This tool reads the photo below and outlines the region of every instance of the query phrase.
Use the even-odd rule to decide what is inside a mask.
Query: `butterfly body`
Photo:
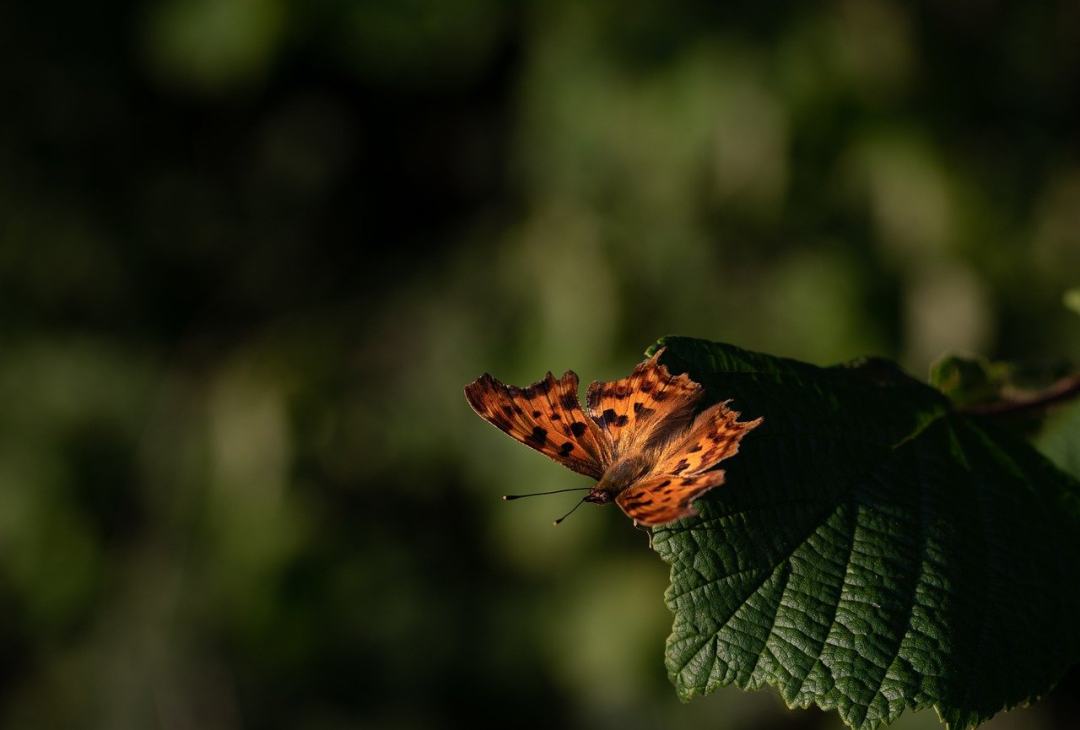
[[[604,504],[614,501],[620,494],[646,475],[655,462],[644,455],[631,454],[625,457],[615,460],[605,471],[590,494],[586,496],[585,501],[598,504]]]
[[[629,377],[609,382],[593,382],[586,394],[587,411],[578,402],[578,376],[570,370],[558,380],[549,372],[544,379],[524,389],[506,385],[486,374],[465,388],[466,398],[477,414],[512,437],[575,471],[598,480],[584,501],[599,504],[614,502],[637,523],[655,527],[695,513],[690,502],[724,481],[724,472],[713,467],[736,453],[742,437],[761,423],[762,419],[740,423],[737,414],[721,402],[694,414],[704,389],[684,374],[673,377],[659,361],[662,350],[637,366]]]

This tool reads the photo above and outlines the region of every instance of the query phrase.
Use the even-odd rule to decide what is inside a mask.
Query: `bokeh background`
[[[893,357],[919,376],[946,349],[1045,364],[1080,358],[1080,318],[1062,306],[1063,291],[1080,283],[1080,6],[1073,2],[839,0],[825,3],[281,0],[106,1],[0,4],[0,250],[0,726],[16,728],[425,728],[478,726],[749,729],[838,727],[835,715],[785,709],[773,694],[724,691],[682,706],[663,673],[666,568],[616,509],[587,509],[553,530],[572,494],[504,504],[499,494],[580,485],[583,480],[504,438],[469,412],[460,388],[485,370],[518,385],[572,367],[586,380],[625,374],[656,337],[678,332],[826,364],[868,353]],[[991,728],[1068,728],[1080,722],[1079,678],[1074,673],[1045,703],[996,719]],[[1063,464],[1080,435],[1080,412],[1073,435],[1045,442]],[[903,718],[905,729],[936,727],[932,712]]]

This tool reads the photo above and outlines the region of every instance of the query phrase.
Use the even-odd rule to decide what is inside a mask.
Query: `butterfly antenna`
[[[580,487],[576,488],[569,488],[535,493],[511,495],[505,495],[501,498],[506,501],[510,501],[527,497],[540,496],[563,493],[572,491],[591,490],[591,487]]]
[[[564,515],[553,522],[554,525],[557,526],[568,517],[585,502],[588,495],[584,497],[574,505],[574,507]]]

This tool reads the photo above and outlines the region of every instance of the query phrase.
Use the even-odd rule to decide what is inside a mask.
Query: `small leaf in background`
[[[1022,441],[985,422],[958,414],[941,394],[878,359],[828,369],[689,338],[665,338],[663,360],[673,372],[686,372],[708,389],[710,398],[730,398],[745,417],[766,419],[729,464],[727,485],[698,501],[701,515],[653,532],[653,546],[671,566],[671,583],[665,598],[675,618],[666,653],[667,668],[680,696],[686,700],[725,685],[776,688],[789,706],[835,708],[848,727],[867,730],[897,719],[905,710],[933,707],[950,729],[971,727],[999,712],[1045,695],[1078,655],[1080,511],[1080,485]]]
[[[1064,406],[1050,414],[1035,441],[1037,448],[1063,470],[1080,480],[1080,400]]]
[[[991,361],[985,358],[954,355],[946,355],[933,364],[930,371],[930,383],[947,396],[957,409],[968,414],[995,415],[1009,415],[1009,420],[1001,423],[1018,435],[1032,437],[1039,431],[1049,410],[1072,390],[1076,367],[1064,360],[1033,363],[1010,363]]]
[[[930,368],[930,383],[941,391],[957,405],[967,405],[995,400],[1003,386],[1007,383],[1009,376],[1009,367],[1000,363],[993,363],[983,357],[968,357],[950,354],[938,359]]]
[[[1076,287],[1065,292],[1063,299],[1065,306],[1080,315],[1080,287]]]

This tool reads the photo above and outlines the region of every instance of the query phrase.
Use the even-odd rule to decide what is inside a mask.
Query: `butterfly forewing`
[[[590,416],[611,438],[615,454],[622,455],[634,450],[644,450],[651,440],[680,431],[687,426],[694,406],[702,394],[702,387],[684,374],[673,376],[658,360],[662,350],[638,365],[628,377],[612,381],[591,383],[587,393],[587,403]]]
[[[572,370],[556,380],[550,371],[543,380],[525,388],[505,385],[487,373],[465,388],[466,398],[476,413],[520,442],[542,453],[576,472],[599,479],[610,460],[611,446],[607,436],[593,420],[584,413],[578,400],[578,377]]]

